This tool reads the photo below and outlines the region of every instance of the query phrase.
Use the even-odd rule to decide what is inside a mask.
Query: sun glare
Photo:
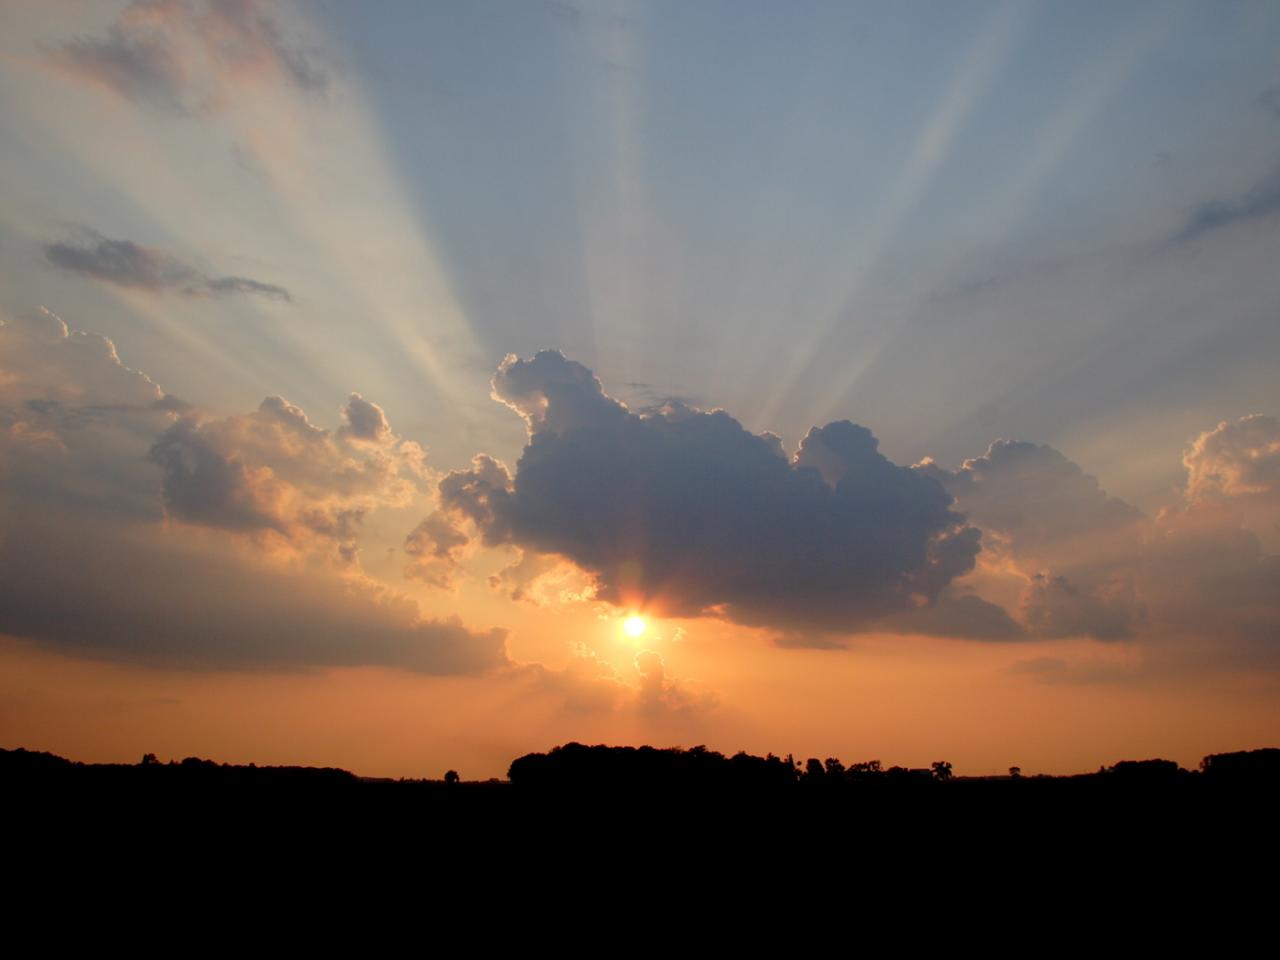
[[[637,615],[632,615],[626,619],[623,625],[623,629],[626,635],[631,638],[639,638],[645,631],[646,627],[646,623],[644,619]]]

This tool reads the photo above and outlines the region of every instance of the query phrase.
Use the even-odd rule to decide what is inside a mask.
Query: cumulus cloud
[[[68,74],[136,103],[182,114],[209,112],[225,106],[238,90],[265,83],[282,83],[307,92],[325,93],[331,80],[317,53],[287,38],[270,0],[136,0],[124,8],[101,36],[77,37],[54,46],[49,53],[50,61]]]
[[[1133,582],[1148,521],[1138,509],[1105,493],[1096,480],[1054,448],[1025,442],[1000,440],[992,444],[984,456],[967,460],[958,471],[948,472],[927,461],[915,469],[938,480],[955,498],[957,508],[983,531],[984,565],[1014,570],[1027,580],[1020,607],[1023,621],[1030,634],[1048,637],[1090,635],[1101,640],[1129,637],[1143,612]]]
[[[390,425],[382,408],[377,404],[366,400],[358,393],[351,393],[343,410],[343,430],[348,437],[374,443],[383,443],[391,437]]]
[[[519,549],[518,560],[491,581],[518,597],[573,564],[589,581],[559,598],[592,599],[668,615],[707,615],[772,628],[785,646],[839,646],[846,635],[870,631],[1007,641],[1083,637],[1174,650],[1185,664],[1193,647],[1250,663],[1275,657],[1280,611],[1276,557],[1261,538],[1275,519],[1249,526],[1247,509],[1275,504],[1280,431],[1274,418],[1256,416],[1221,425],[1197,439],[1186,453],[1186,496],[1154,519],[1105,491],[1096,479],[1053,447],[1001,439],[953,472],[927,460],[907,470],[883,458],[871,431],[845,420],[810,430],[791,458],[774,435],[752,435],[724,411],[703,412],[674,401],[636,413],[608,395],[590,371],[553,351],[524,360],[509,356],[493,380],[493,396],[524,418],[530,438],[514,471],[485,454],[439,481],[436,511],[412,534],[407,549],[420,568],[409,573],[447,583],[457,563],[477,546]],[[649,657],[643,675],[659,675]]]
[[[1224,421],[1212,430],[1204,432],[1191,445],[1182,459],[1188,472],[1187,497],[1192,502],[1231,506],[1239,515],[1241,523],[1255,533],[1271,551],[1280,550],[1280,419],[1255,413],[1233,422]]]
[[[231,668],[379,664],[433,673],[475,673],[507,665],[504,630],[472,631],[456,619],[427,620],[414,602],[313,545],[351,547],[361,512],[373,504],[400,503],[421,480],[421,451],[385,432],[373,440],[315,426],[299,408],[273,396],[251,415],[215,419],[174,400],[143,374],[125,367],[107,339],[71,330],[48,313],[0,323],[0,632],[91,655],[186,667]],[[285,551],[262,550],[263,535],[300,547]],[[356,420],[366,413],[352,398],[346,407]]]
[[[1026,580],[1017,612],[1026,635],[1044,637],[1090,636],[1102,640],[1136,639],[1159,653],[1166,667],[1174,661],[1202,666],[1212,663],[1272,664],[1280,661],[1280,559],[1268,545],[1280,514],[1280,425],[1274,417],[1254,415],[1222,423],[1194,439],[1183,456],[1188,481],[1181,498],[1152,519],[1105,492],[1094,479],[1053,448],[1001,440],[953,473],[927,461],[916,468],[935,477],[956,496],[956,507],[983,531],[982,567],[1011,572]],[[1135,673],[1130,663],[1121,675]]]
[[[1275,495],[1280,492],[1280,421],[1273,417],[1254,414],[1242,418],[1234,423],[1224,421],[1215,428],[1202,434],[1193,442],[1183,461],[1188,471],[1188,496],[1194,500],[1260,495]]]
[[[122,456],[120,450],[134,451],[169,424],[175,404],[151,378],[122,364],[110,339],[88,333],[71,331],[58,316],[45,311],[0,322],[0,506],[21,515],[23,508],[57,510],[61,508],[109,511],[116,515],[142,520],[159,518],[158,502],[147,493],[154,489],[154,469],[146,465],[142,455]],[[13,540],[0,525],[0,545]]]
[[[1127,537],[1127,529],[1142,521],[1144,515],[1131,505],[1104,493],[1097,480],[1054,448],[1020,441],[997,440],[982,457],[966,460],[959,470],[951,474],[927,462],[916,469],[938,479],[956,499],[958,508],[985,532],[996,533],[1001,547],[1032,562],[1052,564],[1088,545],[1088,553],[1096,552],[1097,537],[1112,531]],[[988,540],[985,546],[989,550],[997,546]]]
[[[209,277],[157,248],[145,246],[126,240],[109,238],[87,229],[84,239],[74,242],[54,242],[43,247],[45,258],[54,266],[120,287],[157,292],[177,292],[194,297],[217,297],[232,294],[250,294],[292,303],[292,295],[283,287],[250,278],[234,276]]]
[[[168,517],[184,522],[229,530],[271,532],[296,542],[313,536],[333,540],[348,558],[353,553],[355,534],[366,512],[378,506],[406,506],[425,479],[424,454],[418,444],[395,437],[380,407],[353,393],[343,410],[343,427],[331,432],[315,426],[301,409],[276,396],[266,398],[255,413],[216,419],[193,412],[182,414],[152,445],[148,458],[163,469],[162,495]]]
[[[763,625],[826,643],[829,636],[866,630],[881,619],[928,605],[953,579],[969,570],[979,549],[979,534],[950,508],[951,497],[933,477],[890,463],[866,428],[842,422],[809,432],[795,458],[788,460],[777,437],[750,433],[724,411],[702,412],[676,403],[639,415],[606,394],[590,370],[550,350],[525,361],[509,356],[493,379],[493,396],[524,418],[531,436],[513,475],[490,457],[477,457],[470,470],[451,473],[438,486],[441,511],[473,529],[487,546],[506,544],[570,559],[594,578],[596,597],[612,603],[659,610],[668,615],[716,614],[741,623]]]
[[[1157,518],[1146,550],[1143,587],[1151,603],[1156,628],[1169,635],[1187,638],[1210,637],[1245,663],[1280,664],[1280,561],[1277,522],[1280,517],[1280,422],[1271,416],[1252,415],[1225,422],[1195,438],[1183,457],[1188,474],[1184,501],[1167,509]]]

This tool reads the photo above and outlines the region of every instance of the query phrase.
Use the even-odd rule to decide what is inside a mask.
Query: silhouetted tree
[[[141,763],[142,766],[151,766],[160,764],[155,753],[147,753],[142,756]]]
[[[1140,761],[1121,761],[1105,771],[1111,778],[1119,778],[1131,783],[1148,783],[1167,782],[1187,773],[1175,761],[1164,759],[1149,759]]]
[[[933,777],[939,781],[946,781],[951,779],[953,775],[952,763],[944,760],[933,762],[931,766]]]
[[[877,760],[854,763],[849,769],[849,774],[851,779],[859,779],[876,777],[882,773],[881,762]]]
[[[826,777],[838,780],[842,778],[845,772],[845,767],[837,758],[829,757],[824,762]]]
[[[455,770],[449,769],[444,776],[444,782],[447,784],[455,784],[459,782],[460,778],[458,772]]]
[[[1008,767],[1008,774],[1011,779],[1017,779],[1021,777],[1022,773],[1020,766],[1015,766]]]
[[[1201,771],[1212,783],[1248,783],[1258,786],[1280,784],[1280,748],[1265,748],[1249,751],[1207,755],[1200,764]]]

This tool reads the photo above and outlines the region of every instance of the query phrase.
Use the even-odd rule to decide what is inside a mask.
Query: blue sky
[[[231,338],[242,363],[262,366],[237,387],[194,377],[199,399],[225,404],[251,397],[268,380],[301,401],[336,406],[290,343],[368,361],[362,386],[439,440],[439,426],[418,419],[419,369],[403,360],[396,323],[414,325],[450,363],[466,362],[469,397],[448,398],[484,409],[487,378],[503,355],[556,347],[588,365],[625,397],[630,382],[731,410],[753,428],[778,431],[792,445],[811,424],[844,415],[871,425],[900,458],[964,459],[1001,434],[1066,443],[1104,470],[1111,459],[1084,433],[1120,429],[1175,443],[1212,424],[1169,416],[1169,380],[1192,392],[1211,421],[1274,405],[1274,389],[1249,370],[1262,345],[1275,349],[1271,286],[1230,257],[1233,223],[1180,244],[1174,240],[1202,204],[1240,202],[1275,179],[1280,140],[1275,53],[1280,17],[1272,4],[564,4],[513,3],[304,4],[284,9],[308,28],[306,45],[331,81],[320,96],[302,96],[304,149],[316,150],[318,184],[305,202],[362,205],[396,201],[401,230],[422,238],[475,348],[466,358],[428,313],[403,319],[346,317],[324,282],[279,229],[199,239],[200,204],[227,204],[266,219],[238,105],[201,117],[145,116],[148,157],[190,170],[192,197],[181,223],[146,210],[133,185],[87,170],[16,108],[65,78],[11,84],[5,103],[6,306],[86,302],[84,284],[33,266],[19,230],[56,236],[74,225],[163,247],[185,241],[193,256],[291,279],[303,304],[257,320],[253,304],[219,303],[241,328],[197,310],[202,335]],[[107,9],[53,4],[44,27],[11,33],[9,69],[29,71],[31,52],[107,18]],[[314,115],[348,113],[377,144],[379,169],[363,169],[323,132]],[[520,437],[476,411],[477,429],[510,454]],[[138,323],[114,317],[97,324],[138,354]],[[104,132],[63,132],[87,151]],[[362,175],[395,179],[363,197]],[[380,269],[415,270],[414,251]],[[1220,284],[1212,306],[1186,300]],[[439,451],[453,459],[469,455],[462,440]]]
[[[966,456],[1005,429],[1055,441],[1163,386],[1171,363],[1206,367],[1178,380],[1233,415],[1272,399],[1262,384],[1232,392],[1224,366],[1246,363],[1272,318],[1270,289],[1236,291],[1227,317],[1179,318],[1177,274],[1194,290],[1226,273],[1212,242],[1172,244],[1200,204],[1234,201],[1274,176],[1280,128],[1273,100],[1277,15],[1270,5],[1076,4],[851,5],[651,4],[629,7],[481,4],[410,5],[404,18],[368,17],[338,6],[333,32],[352,39],[416,214],[434,240],[473,327],[491,356],[555,346],[580,359],[612,384],[633,380],[735,411],[755,427],[793,438],[826,416],[877,417],[879,435],[905,455]],[[1052,369],[1072,365],[1109,366],[1079,397],[1080,377],[1053,385]],[[1182,355],[1149,360],[1150,339],[1167,333]],[[937,419],[981,411],[983,422],[936,430]],[[1029,374],[1037,378],[1040,396],[1009,398]],[[1137,310],[1129,300],[1150,288],[1170,290]],[[1186,326],[1213,329],[1216,349],[1194,338]],[[1026,306],[1021,293],[1053,302]]]

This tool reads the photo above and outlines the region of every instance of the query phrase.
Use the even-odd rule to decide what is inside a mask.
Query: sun
[[[646,622],[641,616],[633,615],[624,620],[623,629],[626,635],[634,639],[639,638],[646,631]]]

